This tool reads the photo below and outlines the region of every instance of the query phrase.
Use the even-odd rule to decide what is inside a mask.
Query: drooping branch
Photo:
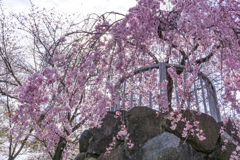
[[[9,84],[13,86],[18,86],[18,85],[9,81],[5,80],[0,80],[0,84],[1,83]]]
[[[155,64],[151,65],[143,67],[140,68],[135,70],[133,73],[133,74],[126,75],[121,78],[120,77],[119,84],[120,84],[124,82],[124,80],[129,78],[135,75],[141,73],[139,72],[143,72],[148,71],[153,69],[157,69],[159,68],[159,64]],[[170,64],[166,64],[166,67],[169,67],[173,66],[180,70],[184,70],[185,67],[183,65],[173,64],[174,65]]]
[[[24,147],[29,137],[29,135],[26,135],[26,136],[23,141],[20,147],[14,156],[13,155],[13,160],[18,156]],[[29,133],[30,135],[33,131],[32,127],[29,131]]]
[[[19,86],[23,86],[22,85],[20,81],[16,76],[13,69],[11,64],[9,60],[7,55],[5,55],[4,56],[4,52],[6,54],[6,50],[5,48],[3,52],[3,50],[0,46],[0,55],[8,71],[12,76],[16,82],[17,82]]]
[[[234,32],[235,35],[238,40],[238,43],[240,47],[240,40],[239,36],[240,32],[240,28],[236,28],[232,27],[231,28]]]
[[[18,98],[11,95],[5,92],[0,88],[0,94],[4,96],[6,96],[10,98],[18,100]]]
[[[201,64],[205,62],[209,61],[214,54],[212,51],[209,55],[203,58],[201,58],[197,60],[196,59],[196,64],[200,65]],[[216,46],[217,49],[221,48],[220,47],[220,45]]]
[[[196,64],[201,64],[210,60],[210,58],[214,55],[212,51],[209,55],[203,58],[201,58],[197,60],[196,59]]]

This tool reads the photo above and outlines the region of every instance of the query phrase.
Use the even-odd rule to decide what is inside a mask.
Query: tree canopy
[[[102,119],[114,103],[120,103],[115,92],[120,90],[119,86],[125,81],[130,85],[126,89],[127,95],[119,95],[124,102],[121,107],[129,107],[129,94],[138,88],[138,92],[146,99],[151,91],[153,105],[162,107],[167,98],[164,108],[172,113],[172,118],[180,113],[179,111],[187,108],[187,101],[195,102],[194,91],[201,87],[199,75],[208,80],[216,94],[222,119],[229,118],[239,125],[240,101],[239,102],[240,77],[240,2],[236,0],[177,0],[137,0],[137,5],[129,9],[126,15],[114,12],[110,12],[100,15],[92,14],[79,22],[76,16],[67,16],[52,10],[48,11],[39,9],[33,5],[29,14],[13,14],[9,16],[4,15],[3,8],[0,17],[1,21],[0,52],[1,59],[0,66],[0,91],[5,112],[8,118],[9,159],[15,159],[31,136],[35,137],[54,160],[69,156],[68,152],[76,143],[76,134],[82,128],[100,126]],[[156,75],[157,71],[153,66],[163,62],[167,65],[166,81],[159,82]],[[159,89],[167,89],[167,97],[159,97]],[[146,80],[140,87],[138,82],[142,78],[142,73]],[[177,98],[173,94],[175,89],[178,93],[178,102],[172,100]],[[137,70],[148,66],[149,72],[145,72],[147,69]],[[200,107],[195,105],[190,109],[196,109]],[[198,138],[204,140],[204,134]],[[190,125],[186,121],[186,126]],[[130,79],[134,76],[135,80]]]

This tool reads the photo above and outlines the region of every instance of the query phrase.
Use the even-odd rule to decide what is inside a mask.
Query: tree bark
[[[165,71],[167,72],[167,81],[168,81],[167,88],[169,106],[168,106],[170,111],[172,111],[173,110],[171,106],[172,95],[173,89],[173,81],[169,73],[168,72],[169,71]]]
[[[53,160],[62,160],[62,155],[63,151],[66,146],[66,142],[67,143],[65,139],[66,138],[61,137],[60,138],[59,142],[55,151],[55,153],[52,159]]]
[[[8,159],[9,160],[14,160],[15,158],[14,157],[10,155]]]

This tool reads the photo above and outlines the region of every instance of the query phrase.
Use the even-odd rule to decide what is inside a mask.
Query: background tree
[[[78,23],[78,15],[66,15],[57,13],[53,10],[48,11],[39,9],[33,5],[29,14],[13,14],[7,17],[2,9],[2,18],[1,25],[2,37],[1,57],[3,61],[1,61],[1,86],[2,102],[5,116],[9,120],[9,124],[4,125],[5,130],[4,134],[8,134],[9,146],[8,151],[9,159],[15,159],[24,148],[31,145],[29,139],[34,139],[41,143],[44,148],[54,160],[62,156],[61,146],[65,147],[64,141],[65,137],[72,138],[68,144],[76,145],[78,141],[78,136],[76,132],[86,123],[91,126],[98,122],[89,118],[91,114],[95,118],[99,117],[101,120],[100,114],[95,116],[96,113],[90,113],[93,111],[99,111],[90,106],[101,100],[100,105],[105,103],[100,96],[95,100],[86,102],[85,97],[91,99],[90,94],[92,86],[91,82],[95,77],[95,71],[90,75],[80,68],[87,59],[91,63],[92,59],[96,54],[90,53],[89,47],[84,47],[84,43],[93,43],[87,41],[87,37],[91,36],[91,32],[85,30],[91,30],[90,20],[83,20]],[[63,127],[63,133],[58,133],[57,128],[54,136],[49,139],[43,139],[47,134],[46,125],[51,123],[58,127]],[[39,107],[40,111],[32,108],[31,112],[39,112],[34,115],[36,121],[31,121],[27,115],[21,115],[25,110],[26,104],[33,105],[33,107]],[[26,122],[14,121],[20,118],[25,118]],[[58,121],[52,119],[58,112]],[[49,106],[56,109],[49,112]],[[41,95],[40,90],[47,91]],[[67,107],[69,112],[63,113]],[[68,95],[69,101],[65,101]],[[67,118],[62,114],[68,114]],[[54,131],[52,127],[48,130]],[[39,128],[34,129],[34,125]],[[21,107],[18,109],[19,102]],[[82,108],[84,105],[89,107]],[[98,94],[96,90],[94,94]],[[34,78],[37,81],[33,82]],[[16,115],[13,120],[13,115]],[[98,112],[104,112],[104,110]],[[65,125],[59,124],[64,123]]]

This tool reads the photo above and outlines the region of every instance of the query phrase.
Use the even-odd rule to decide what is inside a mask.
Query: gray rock
[[[113,150],[108,154],[104,155],[104,153],[100,155],[97,159],[98,160],[126,160],[124,150],[123,148],[117,148]]]
[[[229,120],[226,125],[226,130],[225,131],[232,137],[237,141],[240,142],[240,139],[237,135],[239,132],[238,128],[234,122],[234,121]],[[234,131],[234,133],[231,132]]]
[[[105,153],[106,149],[113,140],[113,137],[116,136],[121,127],[121,123],[119,118],[116,118],[114,117],[115,113],[113,112],[108,112],[103,120],[103,122],[101,128],[95,128],[95,130],[92,137],[91,137],[89,146],[88,147],[87,153],[92,155],[96,155],[100,156],[103,153]]]
[[[91,128],[90,130],[85,130],[81,135],[79,139],[79,151],[82,152],[86,152],[88,148],[89,144],[89,141],[90,139],[93,135]]]
[[[120,118],[114,118],[115,112],[108,112],[103,121],[101,128],[95,128],[84,131],[79,141],[80,143],[80,152],[85,151],[77,156],[75,160],[131,160],[204,160],[202,159],[211,160],[227,160],[236,147],[233,143],[233,141],[239,141],[234,135],[230,135],[232,128],[235,129],[237,128],[230,125],[227,125],[225,133],[220,136],[219,131],[222,124],[215,121],[211,116],[204,114],[198,115],[197,112],[188,110],[182,112],[183,116],[191,124],[195,121],[199,121],[199,127],[203,130],[206,140],[200,141],[197,136],[189,135],[186,141],[182,136],[182,132],[185,127],[185,123],[179,121],[175,130],[171,130],[170,122],[167,118],[167,113],[157,115],[155,110],[144,107],[135,107],[128,112],[122,111],[121,117],[127,127],[130,138],[135,146],[131,149],[129,149],[124,139],[116,140],[116,143],[113,147],[111,154],[104,155],[106,149],[112,141],[114,136],[116,136],[121,127],[121,123]],[[226,146],[226,150],[224,151],[220,150],[226,140],[230,141]]]
[[[221,160],[225,160],[230,159],[230,157],[232,153],[236,148],[236,145],[232,144],[234,143],[232,142],[236,140],[232,137],[226,132],[224,132],[220,137],[220,141],[213,153],[210,154],[209,157],[210,160],[216,160],[214,159]],[[224,150],[222,150],[222,146],[224,145],[224,141],[227,140],[229,141],[227,142],[229,143],[225,144],[226,149]]]
[[[195,151],[191,146],[186,143],[184,143],[181,139],[177,137],[173,134],[166,132],[153,138],[146,142],[142,148],[143,156],[142,155],[142,160],[202,160],[204,159],[203,155],[200,154]]]
[[[159,114],[157,117],[156,111],[152,109],[145,107],[134,107],[134,108],[130,110],[127,114],[127,123],[128,133],[130,134],[130,138],[132,141],[134,145],[134,146],[131,150],[127,150],[131,153],[129,154],[132,155],[142,147],[145,142],[154,137],[162,133],[163,131],[161,125],[161,123],[163,118],[163,114]]]
[[[84,152],[80,153],[76,156],[74,160],[84,160],[86,155],[86,154],[87,153]]]
[[[196,111],[188,110],[186,110],[182,112],[184,118],[191,123],[192,125],[194,121],[199,121],[199,126],[201,130],[202,128],[205,138],[206,136],[206,139],[202,141],[199,140],[197,136],[188,135],[187,142],[197,151],[203,152],[206,153],[211,153],[215,148],[217,142],[220,135],[219,130],[220,132],[220,128],[217,124],[214,118],[208,115],[203,113],[200,115],[198,115]],[[171,127],[171,121],[167,119],[167,116],[163,123],[164,128],[169,132],[174,134],[178,137],[182,138],[183,140],[182,135],[183,130],[185,127],[185,122],[179,121],[175,130],[173,130],[169,127]]]

